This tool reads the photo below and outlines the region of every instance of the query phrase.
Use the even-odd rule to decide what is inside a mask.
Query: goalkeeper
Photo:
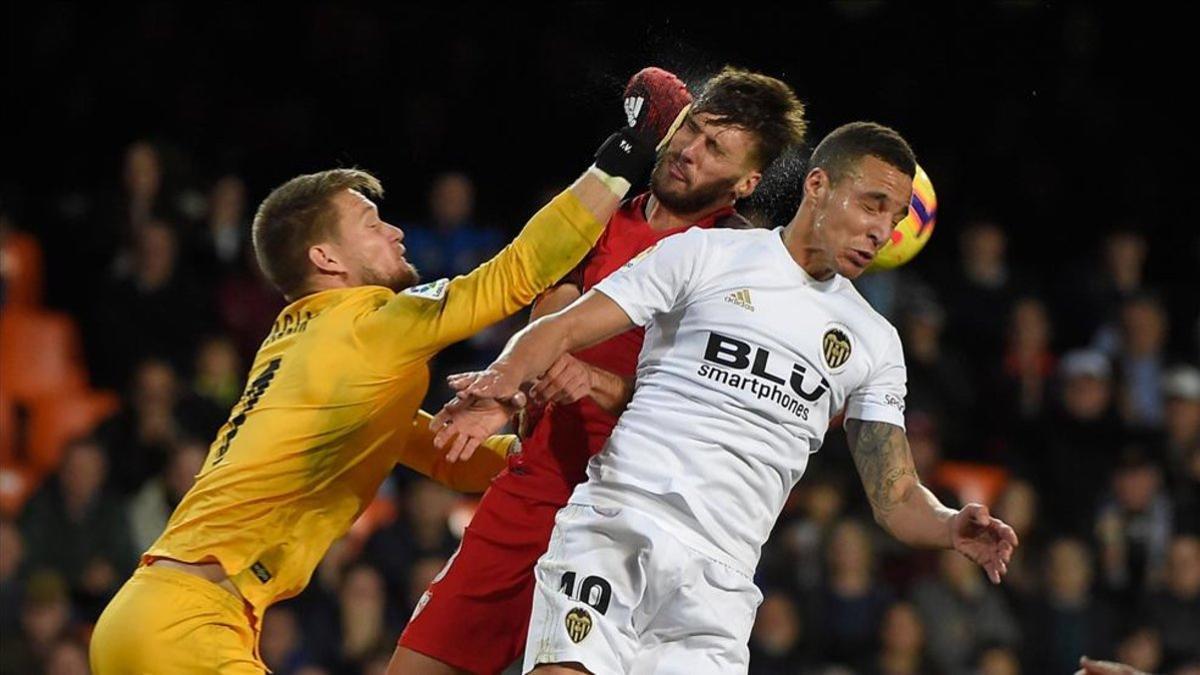
[[[644,70],[631,80],[625,97],[644,104],[598,151],[595,164],[570,187],[535,214],[515,240],[490,261],[465,276],[418,285],[418,273],[404,257],[403,231],[381,220],[373,199],[383,194],[379,180],[362,170],[338,169],[296,177],[274,190],[261,204],[254,222],[254,247],[262,269],[288,301],[255,358],[244,393],[215,439],[195,484],[177,507],[161,537],[143,554],[139,568],[104,610],[91,639],[91,662],[93,673],[263,673],[257,643],[263,615],[269,605],[300,593],[331,543],[347,531],[397,462],[405,464],[455,489],[480,492],[504,465],[510,438],[494,437],[478,462],[447,464],[432,445],[427,416],[417,409],[428,388],[428,362],[438,351],[519,310],[578,264],[593,246],[631,184],[643,176],[685,105],[675,78]]]

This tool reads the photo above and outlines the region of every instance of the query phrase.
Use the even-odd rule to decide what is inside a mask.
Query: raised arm
[[[460,376],[452,385],[459,390],[459,399],[443,408],[433,420],[431,427],[436,433],[434,443],[440,447],[451,446],[445,458],[451,462],[469,458],[481,441],[499,426],[490,411],[497,401],[522,405],[521,387],[543,373],[562,355],[601,341],[631,328],[634,324],[621,307],[602,293],[590,291],[566,309],[537,320],[515,335],[495,362],[484,371]]]
[[[485,398],[507,399],[514,395],[522,385],[543,374],[564,354],[595,344],[632,328],[634,323],[619,305],[602,293],[592,290],[565,309],[538,319],[512,337],[497,360],[466,390],[467,394]]]
[[[641,71],[632,77],[625,91],[626,111],[632,98],[643,100],[638,112],[596,152],[595,163],[572,186],[536,213],[513,242],[491,260],[469,273],[449,281],[439,280],[400,294],[363,324],[359,339],[383,345],[401,329],[406,339],[394,349],[394,361],[425,360],[444,347],[467,337],[528,305],[537,295],[570,271],[591,249],[631,185],[653,166],[657,146],[669,139],[692,100],[683,83],[669,72],[651,68]]]
[[[489,437],[480,444],[488,451],[474,453],[469,462],[446,462],[445,453],[433,444],[434,433],[429,429],[432,416],[420,410],[413,420],[408,442],[397,458],[398,463],[408,467],[449,488],[463,493],[481,493],[487,489],[491,481],[507,464],[507,454],[518,442],[515,435],[495,435]],[[507,418],[508,411],[499,411],[499,415],[502,420]]]
[[[569,354],[563,354],[541,377],[529,392],[532,404],[539,405],[551,402],[562,404],[573,403],[588,396],[601,408],[613,415],[620,415],[632,397],[634,382],[634,377],[625,377],[580,360]],[[546,292],[535,304],[531,313],[531,321],[561,310],[579,298],[581,294],[579,287],[571,283],[565,283]]]
[[[882,422],[846,419],[845,426],[851,452],[876,521],[893,536],[910,546],[928,548],[953,548],[982,566],[993,583],[999,583],[1018,541],[1012,529],[1000,520],[991,516],[984,505],[970,504],[958,511],[945,507],[919,480],[904,430],[896,425]]]

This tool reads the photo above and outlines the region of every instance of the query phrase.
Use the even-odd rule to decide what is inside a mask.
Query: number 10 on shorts
[[[610,582],[598,576],[586,576],[578,586],[578,593],[576,593],[576,586],[577,574],[573,571],[567,571],[563,575],[560,587],[560,591],[571,598],[584,603],[590,606],[602,615],[606,613],[611,600],[612,592]]]

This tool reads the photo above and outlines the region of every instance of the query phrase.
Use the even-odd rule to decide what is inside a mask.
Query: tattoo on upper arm
[[[912,456],[904,431],[901,427],[889,423],[854,420],[847,420],[845,424],[851,453],[868,498],[877,516],[885,516],[904,500],[904,493],[897,493],[895,487],[902,482],[907,482],[911,478],[913,482],[919,484]]]

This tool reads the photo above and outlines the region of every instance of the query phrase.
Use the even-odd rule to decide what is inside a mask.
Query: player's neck
[[[714,205],[690,214],[678,214],[669,210],[651,193],[646,201],[643,214],[651,230],[660,231],[690,226],[698,222],[725,207],[724,205]]]
[[[794,261],[815,279],[822,281],[830,279],[836,274],[836,267],[825,247],[819,245],[814,228],[815,221],[812,213],[803,203],[793,219],[781,232],[782,241]]]
[[[301,299],[324,291],[349,288],[353,286],[346,278],[340,275],[322,275],[311,276],[307,284],[300,290],[292,294],[285,295],[285,299],[289,304]]]

